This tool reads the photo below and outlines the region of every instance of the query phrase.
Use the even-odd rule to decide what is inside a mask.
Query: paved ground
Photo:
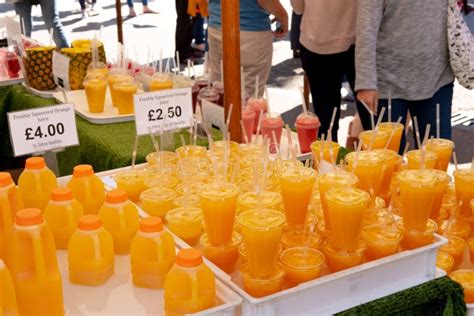
[[[175,18],[174,1],[159,1],[150,2],[150,7],[160,13],[142,15],[124,20],[124,32],[125,46],[130,57],[138,60],[143,63],[158,59],[160,49],[163,49],[163,57],[167,58],[173,54],[174,46]],[[282,113],[289,123],[293,121],[300,110],[301,103],[299,93],[299,87],[303,84],[301,64],[299,60],[293,59],[288,37],[282,40],[274,42],[274,50],[273,67],[269,83],[272,110]],[[114,0],[98,0],[98,5],[102,7],[99,15],[82,20],[78,3],[73,0],[58,0],[61,18],[70,39],[90,38],[102,28],[101,37],[105,44],[109,60],[116,57],[116,16]],[[458,153],[459,161],[463,163],[470,162],[473,155],[474,117],[474,91],[468,91],[456,84],[452,110],[458,115],[453,119],[454,129],[453,136],[458,146]],[[354,104],[344,101],[343,108],[341,126],[339,133],[340,143],[344,142],[348,125],[354,114]],[[50,38],[43,25],[39,8],[34,8],[34,38],[45,42]],[[14,14],[11,4],[0,4],[0,14]],[[468,18],[468,24],[474,32],[474,12]],[[141,1],[135,0],[135,10],[141,14]],[[281,0],[285,7],[291,12],[290,0]],[[128,13],[128,8],[123,4],[122,11],[125,18]]]

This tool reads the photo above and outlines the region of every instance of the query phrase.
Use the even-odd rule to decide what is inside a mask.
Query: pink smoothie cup
[[[221,82],[217,81],[213,83],[212,88],[213,88],[215,92],[219,94],[219,99],[217,103],[218,104],[222,106],[224,105],[224,84]]]
[[[255,123],[255,119],[256,113],[253,111],[248,107],[242,107],[241,117],[244,125],[245,131],[246,134],[249,141],[251,143]]]
[[[212,82],[210,80],[208,77],[209,76],[200,76],[195,79],[196,86],[197,85],[198,85],[200,89],[208,87],[210,87]]]
[[[256,133],[259,121],[260,116],[260,112],[263,111],[263,113],[266,113],[268,109],[266,99],[259,97],[260,98],[250,97],[247,102],[247,106],[249,107],[251,111],[254,111],[256,115],[254,120],[254,122],[255,120],[253,133]]]
[[[321,124],[318,118],[314,113],[310,112],[304,112],[299,115],[296,120],[295,126],[296,126],[301,152],[304,153],[311,152],[310,146],[312,142],[317,140],[318,131]]]
[[[281,138],[282,131],[283,125],[284,127],[284,122],[280,115],[275,113],[268,113],[264,115],[262,120],[261,127],[262,136],[270,139],[271,149],[272,153],[276,152],[276,148],[279,146]],[[273,133],[274,131],[276,135],[276,144],[274,140]]]

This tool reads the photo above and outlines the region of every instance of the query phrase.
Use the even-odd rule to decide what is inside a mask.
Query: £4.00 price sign
[[[148,134],[150,129],[154,131],[168,131],[189,127],[192,116],[192,101],[191,88],[167,90],[138,94],[134,96],[135,116],[137,135],[143,135]]]
[[[63,104],[53,106],[8,113],[8,119],[12,143],[15,156],[20,156],[35,153],[49,151],[76,145],[79,143],[78,138],[73,104]]]

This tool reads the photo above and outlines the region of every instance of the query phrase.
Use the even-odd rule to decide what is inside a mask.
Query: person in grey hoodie
[[[447,139],[451,139],[451,112],[454,76],[450,66],[447,36],[447,18],[448,0],[359,0],[356,39],[356,87],[358,99],[363,101],[376,113],[383,107],[388,107],[388,97],[392,99],[391,120],[396,121],[400,115],[405,125],[408,112],[418,120],[420,133],[424,133],[427,124],[431,124],[430,135],[436,135],[436,104],[440,104],[440,137]],[[404,138],[399,149],[404,150]],[[388,120],[386,111],[383,120]]]
[[[332,139],[338,142],[337,135],[339,124],[341,97],[341,88],[344,77],[348,79],[350,85],[354,90],[355,74],[355,34],[357,7],[357,0],[290,0],[295,14],[302,14],[300,42],[300,54],[303,68],[308,78],[313,102],[314,111],[320,120],[319,136],[328,132],[333,111],[337,107],[336,118],[332,130]],[[370,117],[368,112],[361,103],[357,102],[357,108],[364,128],[370,128]]]

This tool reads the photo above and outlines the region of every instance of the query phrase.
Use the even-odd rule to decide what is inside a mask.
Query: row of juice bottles
[[[163,225],[160,217],[149,217],[139,221],[138,211],[135,205],[129,201],[125,191],[119,189],[105,192],[102,182],[94,174],[91,166],[85,165],[75,166],[73,177],[68,186],[77,181],[81,182],[78,186],[82,188],[78,196],[101,200],[100,196],[105,194],[105,200],[99,210],[88,209],[89,215],[82,215],[90,204],[82,203],[75,199],[74,191],[68,187],[58,187],[50,190],[50,199],[45,208],[23,208],[23,204],[38,202],[41,199],[32,199],[37,192],[45,194],[49,188],[43,184],[56,181],[54,174],[45,166],[43,158],[35,157],[27,159],[25,171],[27,175],[33,167],[40,167],[33,178],[36,182],[30,189],[31,196],[15,186],[9,173],[0,172],[0,213],[2,220],[0,227],[0,247],[2,256],[13,277],[13,287],[8,284],[8,290],[0,292],[1,301],[18,302],[18,310],[21,315],[59,315],[64,313],[61,281],[56,258],[56,249],[68,249],[69,280],[73,283],[91,286],[97,286],[104,283],[112,276],[114,269],[114,254],[130,254],[132,279],[136,286],[164,290],[166,312],[182,314],[195,312],[212,307],[216,304],[215,280],[212,271],[203,263],[201,253],[197,250],[182,250],[176,257],[174,238],[163,229]],[[0,310],[8,311],[17,304],[2,303]],[[18,182],[25,186],[25,177],[22,173]],[[2,260],[2,274],[9,278]],[[83,192],[89,190],[94,184],[96,189],[87,193]],[[46,301],[44,293],[49,293]]]

